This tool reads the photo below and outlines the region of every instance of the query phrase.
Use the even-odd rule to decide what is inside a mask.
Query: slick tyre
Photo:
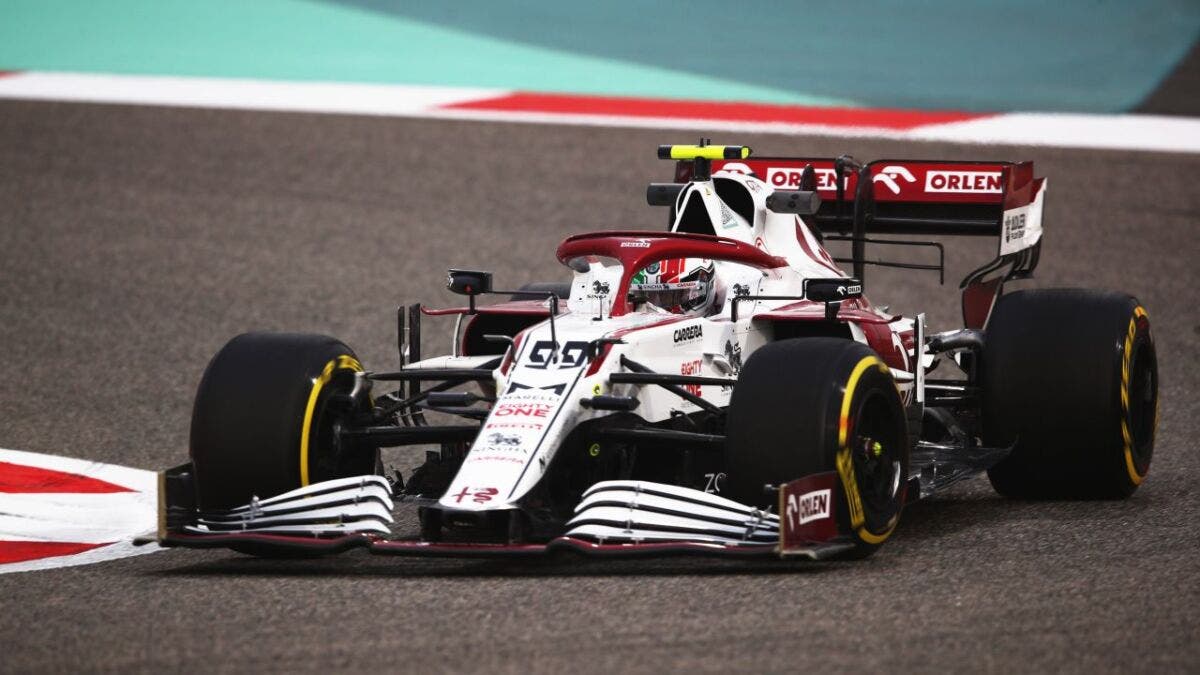
[[[1113,499],[1131,496],[1144,479],[1151,463],[1158,412],[1157,363],[1148,315],[1136,299],[1125,294],[1076,289],[1025,290],[1001,296],[987,325],[980,377],[982,396],[982,429],[985,445],[996,447],[1014,446],[1011,454],[987,472],[994,487],[1002,495],[1024,498],[1063,499]]]
[[[202,378],[194,403],[190,437],[190,454],[194,469],[198,504],[201,510],[221,510],[248,503],[253,497],[266,498],[313,483],[340,477],[375,473],[379,451],[338,444],[334,427],[371,405],[364,394],[357,403],[349,399],[360,364],[350,348],[333,338],[309,334],[247,333],[234,338],[212,358]]]
[[[728,415],[725,454],[727,489],[721,494],[746,504],[765,507],[774,500],[763,491],[766,485],[776,486],[812,474],[835,471],[839,474],[836,515],[839,529],[856,547],[849,557],[864,557],[875,551],[893,533],[902,510],[909,458],[906,421],[900,396],[887,367],[874,351],[858,343],[838,338],[801,338],[771,343],[755,352],[743,368],[733,392]]]

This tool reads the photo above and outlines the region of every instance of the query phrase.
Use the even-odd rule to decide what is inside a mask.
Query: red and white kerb
[[[132,537],[152,531],[155,527],[157,480],[154,472],[64,457],[0,449],[0,573],[33,570],[84,564],[155,551],[157,546],[133,547]]]

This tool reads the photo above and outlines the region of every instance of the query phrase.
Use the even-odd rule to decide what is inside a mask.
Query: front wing
[[[377,477],[350,478],[318,484],[220,514],[202,514],[189,524],[161,529],[157,541],[164,547],[227,548],[258,555],[316,556],[363,548],[375,554],[433,557],[529,557],[568,552],[598,557],[636,557],[682,555],[745,558],[798,557],[820,560],[845,552],[855,545],[837,533],[833,501],[828,497],[836,491],[836,473],[814,475],[782,486],[779,491],[782,519],[770,509],[761,510],[698,490],[643,481],[605,481],[592,486],[584,494],[564,534],[545,543],[506,543],[437,542],[390,538],[382,524],[392,520],[379,506],[392,504],[383,480]],[[803,514],[796,511],[796,504],[808,505]]]

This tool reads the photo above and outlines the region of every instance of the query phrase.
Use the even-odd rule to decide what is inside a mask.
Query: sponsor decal
[[[925,191],[932,193],[1002,193],[1001,172],[961,171],[949,171],[931,170],[926,173],[925,182]]]
[[[486,503],[499,493],[498,489],[494,487],[475,488],[467,487],[463,487],[461,491],[451,496],[455,499],[456,503],[462,503],[463,500],[468,498],[475,503]]]
[[[847,296],[862,295],[862,285],[845,285],[838,287],[837,291],[840,296]]]
[[[739,374],[742,366],[742,347],[734,340],[726,340],[724,347],[724,354],[728,362],[733,369],[733,373],[735,377]],[[722,391],[730,391],[732,388],[731,384],[722,387]]]
[[[816,520],[830,517],[830,508],[831,490],[823,489],[798,495],[794,494],[787,495],[786,517],[792,526],[798,526]]]
[[[534,344],[530,351],[525,364],[528,368],[546,369],[553,365],[560,369],[574,368],[583,364],[586,359],[587,341],[569,341],[563,345],[560,352],[555,353],[555,342],[544,340]]]
[[[592,298],[603,298],[610,294],[610,283],[597,280],[592,282],[592,293],[587,297]]]
[[[489,435],[487,439],[488,444],[496,446],[515,446],[521,444],[521,437],[514,435],[508,435],[497,432]]]
[[[737,297],[746,297],[750,295],[750,289],[748,284],[735,283],[733,286],[734,295]]]
[[[651,244],[646,240],[636,240],[634,241],[624,241],[620,243],[620,248],[649,248]]]
[[[645,273],[652,274],[658,274],[661,268],[661,261],[656,261],[648,265],[645,269]]]
[[[721,491],[721,482],[727,478],[727,474],[721,472],[719,473],[709,473],[705,474],[706,484],[704,492],[712,494],[719,494]]]
[[[835,512],[839,508],[834,501],[838,476],[835,471],[810,475],[784,484],[780,490],[780,553],[784,555],[809,552],[814,544],[830,541],[840,534]]]
[[[545,427],[544,423],[529,422],[489,421],[483,428],[484,430],[497,429],[510,429],[533,430],[539,430]]]
[[[673,333],[673,341],[675,345],[685,344],[696,340],[702,338],[702,324],[694,324],[677,329]]]
[[[791,188],[799,185],[802,177],[802,171],[798,169],[780,168],[769,167],[767,170],[767,182],[774,187],[779,188]]]
[[[648,291],[661,291],[684,290],[698,287],[700,282],[694,281],[686,281],[688,282],[665,283],[643,283],[631,282],[631,290]]]
[[[1033,245],[1041,238],[1042,232],[1041,220],[1042,210],[1042,197],[1040,192],[1033,202],[1027,205],[1005,210],[1003,216],[999,250],[1000,255],[1008,255],[1027,248]]]
[[[729,209],[723,202],[719,202],[719,207],[722,223],[722,227],[727,228],[736,225],[736,222],[733,217],[733,213]]]
[[[504,455],[494,454],[473,454],[465,461],[470,462],[504,462],[524,466],[527,460],[521,458]]]
[[[1004,241],[1008,242],[1024,238],[1026,231],[1026,213],[1016,213],[1005,217],[1004,224]]]
[[[802,169],[794,168],[767,168],[767,182],[775,188],[790,189],[798,189],[802,178]],[[836,172],[832,169],[814,169],[816,189],[823,191],[836,191]],[[850,173],[843,175],[843,188],[849,187]]]
[[[894,194],[900,194],[901,189],[897,179],[901,179],[908,183],[913,183],[917,180],[914,175],[904,166],[890,165],[882,168],[879,173],[873,177],[873,182],[883,184]]]
[[[746,175],[752,175],[753,173],[752,169],[745,164],[737,162],[730,162],[722,165],[720,170],[729,172],[738,173]]]
[[[702,361],[698,359],[686,361],[681,364],[680,373],[683,375],[699,375],[701,371]],[[684,384],[681,388],[696,396],[702,396],[702,389],[701,385],[695,384]]]
[[[562,394],[567,384],[565,383],[535,387],[512,381],[504,395],[506,400],[523,400],[544,401],[553,400]],[[543,394],[541,392],[548,392],[554,396]],[[517,394],[520,391],[524,391],[527,393]]]
[[[556,406],[544,403],[536,403],[508,402],[506,401],[497,405],[492,411],[491,417],[541,418],[548,418],[551,412]]]
[[[523,445],[523,439],[521,435],[506,432],[492,431],[483,440],[483,444],[472,448],[471,455],[484,455],[488,453],[497,454],[509,454],[515,452],[527,454],[528,450]]]
[[[520,429],[537,430],[543,428],[547,425],[536,422],[489,422],[484,425],[484,429]]]

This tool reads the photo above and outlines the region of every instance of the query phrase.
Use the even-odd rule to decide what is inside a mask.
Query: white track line
[[[456,110],[444,106],[494,98],[512,93],[508,90],[375,84],[269,81],[215,78],[23,72],[0,76],[0,98],[321,113],[374,115],[617,127],[686,129],[716,131],[818,135],[997,144],[1030,145],[1200,153],[1200,118],[1139,115],[1105,115],[1038,113],[1006,113],[963,122],[930,124],[906,131],[838,125],[835,118],[830,124],[761,123],[685,118],[551,113],[538,111]],[[670,111],[670,101],[664,101],[664,111]]]
[[[21,72],[0,77],[0,98],[321,113],[374,115],[617,127],[695,129],[718,131],[818,135],[997,144],[1034,145],[1170,152],[1200,152],[1200,118],[1151,116],[1036,113],[1006,113],[963,122],[929,124],[907,131],[828,124],[760,123],[686,118],[550,113],[536,111],[456,110],[444,106],[499,97],[512,92],[495,89],[344,83],[269,81],[216,78]],[[670,111],[670,101],[664,101],[664,111]]]
[[[980,119],[927,126],[908,133],[908,137],[915,139],[980,143],[1044,145],[1125,150],[1145,150],[1165,152],[1200,152],[1200,118],[1141,115],[1102,115],[1051,113],[1009,113]]]
[[[148,105],[395,116],[424,115],[429,109],[460,102],[489,98],[508,93],[504,90],[321,82],[296,82],[211,78],[28,72],[21,72],[0,77],[0,98]]]
[[[511,93],[507,90],[388,84],[359,84],[192,77],[125,76],[121,74],[18,72],[0,78],[0,98],[214,108],[454,119],[593,126],[636,127],[640,129],[678,129],[827,136],[1024,145],[1054,145],[1058,147],[1162,151],[1166,153],[1200,153],[1200,118],[1172,118],[1155,115],[1108,115],[1040,113],[1005,113],[959,123],[931,124],[904,131],[838,125],[833,117],[828,124],[768,124],[714,119],[650,118],[627,115],[551,113],[527,110],[447,109],[452,104],[486,100]],[[664,101],[664,110],[670,109],[670,101]]]

